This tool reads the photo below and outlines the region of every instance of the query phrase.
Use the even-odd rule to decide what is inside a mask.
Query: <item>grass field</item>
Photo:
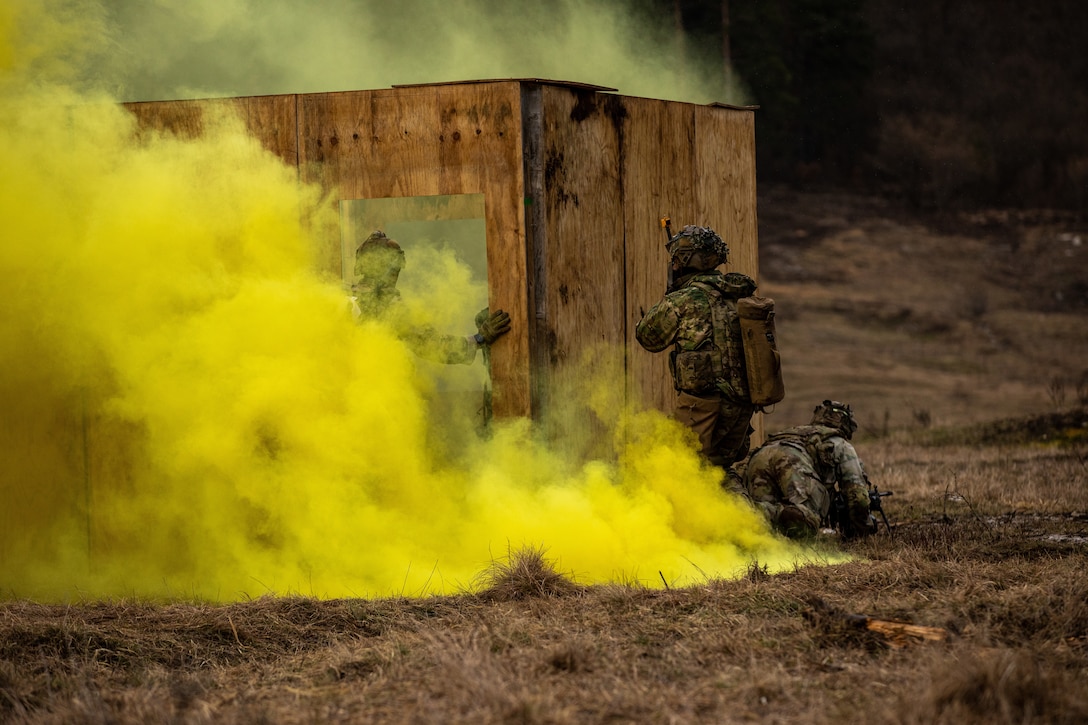
[[[1088,224],[1071,215],[1046,211],[919,215],[878,199],[769,189],[760,196],[761,293],[776,299],[779,346],[782,351],[787,397],[766,419],[768,430],[807,421],[814,405],[827,396],[853,403],[864,435],[880,435],[888,430],[959,425],[1057,410],[1069,405],[1088,404]]]
[[[851,560],[772,575],[756,560],[739,579],[662,590],[627,584],[583,586],[553,565],[546,550],[522,550],[492,564],[472,591],[445,597],[325,600],[274,596],[237,603],[108,601],[50,605],[20,600],[0,601],[0,721],[45,723],[360,722],[547,723],[617,722],[924,723],[1082,723],[1088,721],[1088,444],[1088,307],[1078,296],[1086,265],[1075,222],[1041,213],[1026,222],[995,216],[919,220],[873,200],[771,191],[761,201],[764,293],[776,298],[789,397],[767,418],[769,429],[807,421],[813,405],[826,396],[852,402],[863,425],[855,443],[873,481],[894,494],[884,500],[892,530],[852,543],[827,539],[813,544],[814,553],[846,550]]]
[[[461,722],[465,723],[740,722],[1081,723],[1088,717],[1088,578],[1084,573],[1088,543],[1088,411],[1080,411],[1078,427],[1047,431],[1051,442],[1014,442],[974,428],[970,444],[896,436],[858,446],[882,486],[895,492],[885,500],[893,531],[844,545],[854,560],[834,566],[806,566],[772,577],[755,561],[743,578],[665,591],[622,585],[582,587],[552,567],[545,552],[528,550],[496,563],[473,593],[424,599],[332,600],[272,597],[234,604],[103,602],[64,606],[15,601],[0,603],[0,716],[17,722]],[[893,622],[882,630],[867,628],[865,617]]]

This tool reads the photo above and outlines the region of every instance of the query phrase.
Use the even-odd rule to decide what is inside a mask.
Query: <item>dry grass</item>
[[[936,232],[874,201],[788,193],[760,200],[765,291],[778,299],[780,341],[786,361],[788,399],[767,419],[771,429],[805,421],[816,401],[829,396],[852,401],[863,422],[857,445],[873,480],[895,494],[884,501],[894,532],[847,544],[853,561],[772,575],[755,561],[742,578],[683,589],[653,590],[628,585],[580,586],[558,571],[541,550],[514,551],[481,574],[473,593],[427,599],[331,600],[268,598],[228,605],[120,601],[49,606],[23,601],[0,602],[0,721],[35,723],[373,722],[378,723],[724,723],[1079,723],[1088,721],[1088,436],[1073,384],[1059,407],[1051,380],[1059,373],[1072,381],[1088,360],[1086,313],[1059,309],[1036,293],[1061,286],[1079,268],[1054,228],[1002,229],[1003,248],[966,230]],[[854,614],[944,630],[945,642],[916,641],[897,648],[880,633],[858,628]]]
[[[628,585],[580,586],[556,571],[541,550],[515,551],[482,574],[476,592],[426,599],[336,600],[269,598],[234,604],[109,602],[51,606],[16,600],[0,604],[0,720],[39,723],[362,722],[557,723],[592,722],[728,722],[1075,723],[1088,719],[1088,578],[1084,576],[1088,525],[1083,446],[939,446],[902,437],[863,444],[860,449],[896,494],[886,501],[894,532],[847,544],[856,560],[836,566],[809,566],[771,576],[754,561],[745,577],[683,589],[653,590]],[[878,633],[859,629],[845,615],[864,615],[941,629],[950,634],[946,642],[912,641],[899,648]],[[1032,481],[1031,502],[1012,490],[1024,480]]]
[[[1079,293],[1088,261],[1088,246],[1074,240],[1088,237],[1088,225],[1082,220],[1046,214],[1007,214],[990,223],[970,217],[921,216],[879,199],[837,194],[809,193],[761,184],[759,201],[760,291],[776,300],[776,323],[788,396],[766,420],[771,430],[807,421],[816,402],[828,397],[852,402],[865,436],[882,435],[887,430],[966,425],[1088,404],[1088,384],[1081,383],[1088,365],[1088,307]]]
[[[479,597],[491,601],[512,601],[540,597],[553,597],[580,593],[584,589],[555,570],[554,564],[546,559],[544,550],[530,547],[510,552],[505,560],[496,560],[480,577]]]

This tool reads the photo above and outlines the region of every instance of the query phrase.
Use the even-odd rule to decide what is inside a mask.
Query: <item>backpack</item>
[[[748,384],[751,402],[758,408],[780,402],[785,395],[780,356],[776,343],[774,317],[774,299],[764,297],[748,296],[737,300],[737,311],[740,323]]]

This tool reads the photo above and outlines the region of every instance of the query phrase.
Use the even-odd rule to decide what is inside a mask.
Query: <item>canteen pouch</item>
[[[751,296],[737,299],[737,309],[742,335],[745,362],[751,402],[758,407],[768,406],[781,401],[785,395],[784,382],[782,376],[780,353],[777,348],[774,319],[774,300],[770,298]]]

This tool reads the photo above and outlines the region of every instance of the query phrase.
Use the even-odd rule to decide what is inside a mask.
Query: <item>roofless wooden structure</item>
[[[729,269],[758,277],[754,125],[752,108],[683,103],[620,95],[605,87],[535,79],[511,79],[405,86],[373,90],[126,104],[143,125],[199,136],[205,110],[220,103],[235,107],[262,144],[298,170],[301,181],[319,183],[340,200],[432,200],[413,207],[425,218],[480,216],[483,223],[489,305],[510,312],[513,330],[493,347],[491,358],[494,416],[523,416],[545,421],[560,392],[586,375],[579,365],[588,354],[601,366],[625,372],[609,380],[617,399],[670,411],[674,394],[665,354],[647,354],[633,338],[641,313],[661,297],[666,281],[665,237],[658,220],[668,214],[676,228],[690,223],[714,227],[731,246]],[[342,255],[336,247],[328,254],[333,272]]]

